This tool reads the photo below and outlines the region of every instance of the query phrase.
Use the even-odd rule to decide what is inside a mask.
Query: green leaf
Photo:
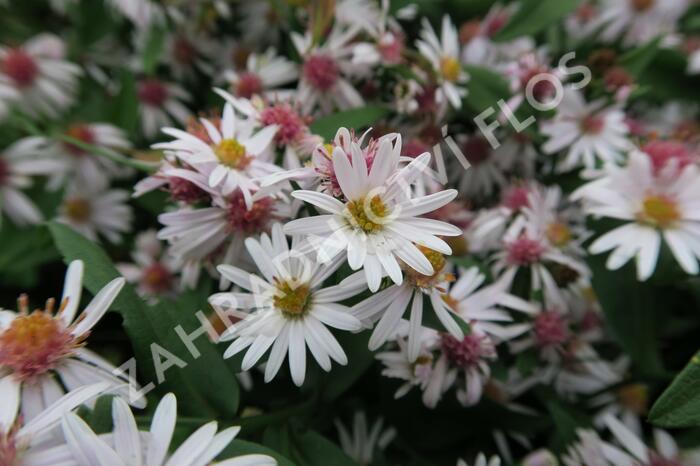
[[[388,114],[389,110],[385,107],[373,105],[363,107],[344,111],[332,114],[318,119],[312,123],[310,127],[312,132],[323,137],[325,141],[331,141],[340,127],[344,127],[351,129],[360,130],[370,126]]]
[[[187,367],[181,368],[173,366],[164,372],[163,388],[175,393],[179,399],[187,399],[187,403],[182,404],[183,414],[209,415],[213,417],[232,417],[237,410],[239,394],[235,377],[228,369],[221,356],[203,334],[195,343],[202,355],[194,359],[174,330],[181,324],[187,334],[193,331],[194,309],[180,309],[176,303],[148,306],[127,283],[111,306],[121,314],[126,332],[129,336],[138,362],[137,369],[143,376],[142,382],[156,382],[156,373],[152,354],[153,344],[158,345],[185,362]],[[94,294],[119,275],[106,253],[98,246],[63,224],[52,222],[49,227],[57,247],[64,257],[66,263],[80,258],[85,264],[84,285]]]
[[[374,361],[374,353],[368,350],[368,343],[371,331],[365,331],[360,333],[355,334],[344,332],[336,336],[341,346],[344,350],[347,356],[349,363],[344,366],[334,366],[331,371],[328,377],[323,377],[327,382],[323,390],[323,399],[326,401],[332,401],[340,396],[347,390],[367,371]]]
[[[330,465],[337,466],[359,466],[354,461],[341,450],[338,446],[321,435],[313,431],[308,431],[302,435],[296,436],[296,442],[295,446],[298,451],[299,456],[301,456],[299,463],[305,466],[326,466]]]
[[[698,352],[683,370],[663,393],[652,407],[649,417],[652,423],[661,427],[683,427],[700,426],[700,381],[700,352]]]
[[[148,33],[146,44],[144,48],[142,57],[144,73],[148,75],[152,74],[155,70],[164,47],[165,39],[165,28],[157,25],[152,25]]]
[[[468,84],[467,82],[468,93],[464,100],[467,106],[477,114],[479,114],[488,108],[493,108],[495,113],[499,112],[497,105],[498,100],[507,101],[510,95],[508,84],[500,74],[486,68],[468,65],[464,67],[470,77]]]
[[[132,136],[136,133],[137,124],[139,120],[138,115],[138,100],[134,75],[131,72],[123,71],[120,77],[120,90],[114,99],[114,106],[112,110],[112,116],[111,121],[116,125],[120,127]]]
[[[662,303],[657,303],[658,294],[651,285],[639,282],[636,277],[634,266],[630,263],[619,270],[611,271],[605,267],[606,254],[587,257],[592,271],[592,284],[603,310],[611,334],[629,354],[638,369],[646,375],[655,376],[663,373],[663,365],[658,351],[656,314],[655,309]]]
[[[652,62],[659,50],[659,39],[655,39],[642,46],[633,49],[620,56],[618,63],[637,80],[645,70]]]
[[[511,17],[507,24],[494,35],[493,39],[496,41],[508,41],[523,36],[532,36],[544,30],[549,26],[555,23],[575,9],[579,2],[578,0],[521,0],[519,10]]]

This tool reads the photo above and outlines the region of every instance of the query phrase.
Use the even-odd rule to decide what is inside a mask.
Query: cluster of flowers
[[[120,242],[133,231],[130,199],[167,192],[156,229],[136,231],[131,262],[118,264],[119,271],[151,303],[211,281],[220,289],[207,300],[213,309],[234,316],[218,338],[228,344],[224,359],[243,353],[241,370],[263,369],[265,383],[277,378],[286,358],[294,385],[304,385],[309,363],[331,372],[333,363],[353,365],[336,335],[366,331],[383,377],[400,380],[396,398],[417,390],[430,409],[452,398],[466,408],[488,399],[522,415],[538,415],[524,400],[537,386],[548,385],[563,399],[585,404],[595,420],[558,458],[521,434],[493,431],[503,462],[512,463],[511,442],[532,451],[522,465],[700,465],[693,452],[682,451],[666,431],[654,431],[655,445],[646,444],[643,423],[649,405],[648,386],[629,377],[630,361],[606,331],[605,318],[592,287],[591,255],[607,253],[606,268],[616,270],[633,260],[639,282],[651,279],[663,254],[671,256],[684,276],[700,272],[700,129],[695,108],[682,101],[653,106],[637,98],[645,92],[620,57],[629,50],[649,44],[686,54],[688,76],[700,72],[700,40],[678,30],[679,21],[692,6],[690,0],[584,0],[560,25],[568,38],[593,44],[587,56],[576,57],[577,69],[560,66],[562,55],[526,36],[504,41],[497,37],[519,14],[520,3],[496,4],[481,18],[458,25],[444,15],[438,32],[414,5],[394,10],[388,1],[340,0],[311,9],[268,2],[166,2],[109,0],[108,7],[133,29],[133,44],[97,43],[74,64],[61,38],[43,33],[19,45],[0,45],[0,118],[31,133],[0,150],[0,211],[17,227],[40,224],[48,214],[94,241]],[[0,311],[0,398],[7,400],[0,409],[0,465],[59,464],[208,465],[237,436],[237,427],[218,431],[215,421],[200,428],[172,454],[167,454],[177,415],[174,396],[165,395],[155,412],[150,433],[140,431],[124,399],[141,409],[144,401],[128,398],[137,381],[116,374],[113,364],[84,347],[89,333],[119,294],[126,280],[114,279],[77,318],[84,266],[78,261],[69,266],[62,300],[31,312],[24,295],[15,311]],[[137,77],[133,88],[140,124],[137,137],[111,123],[59,120],[77,102],[81,81],[96,83],[115,94],[125,91],[112,71],[126,63]],[[369,433],[364,414],[357,416],[352,435],[338,423],[341,446],[358,462],[370,465],[375,447],[386,447],[397,433],[378,424]],[[97,435],[72,410],[104,393],[113,394],[114,433]],[[490,112],[494,121],[485,130],[470,99],[480,78],[504,83],[508,96]],[[165,30],[156,73],[132,58],[149,46],[155,30]],[[30,187],[33,181],[63,197],[53,213],[36,206]],[[215,109],[194,107],[202,98],[186,90],[203,77],[218,97]],[[216,462],[221,465],[276,464],[268,455],[249,455]],[[362,133],[343,120],[374,113],[380,107],[383,116]],[[220,39],[219,22],[236,23],[241,32],[235,39]],[[71,1],[52,1],[55,15],[68,15],[77,6]],[[497,466],[502,459],[478,456],[477,466]],[[150,145],[151,152],[132,150],[132,137]],[[537,115],[521,127],[513,125],[515,115]],[[286,57],[273,47],[288,39],[290,49]],[[139,169],[151,171],[127,190]],[[420,27],[419,37],[411,42],[408,25]],[[56,130],[47,135],[38,128],[48,121]],[[572,83],[575,70],[587,79]],[[537,104],[556,102],[540,113]]]

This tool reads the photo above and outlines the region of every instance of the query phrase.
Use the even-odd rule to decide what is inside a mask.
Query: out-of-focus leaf
[[[156,306],[147,306],[128,283],[122,290],[113,305],[123,318],[125,329],[131,340],[138,363],[137,368],[144,377],[141,382],[157,382],[152,350],[162,348],[186,363],[184,368],[173,366],[164,371],[163,387],[175,393],[179,399],[188,399],[187,403],[182,405],[183,412],[198,415],[206,414],[217,417],[233,417],[238,407],[238,386],[234,376],[227,368],[220,355],[204,334],[198,337],[195,344],[201,355],[194,359],[174,330],[181,325],[187,334],[195,330],[192,326],[195,310],[178,309],[176,304],[162,303]],[[98,246],[63,224],[52,222],[49,227],[57,247],[63,255],[66,263],[80,258],[85,264],[84,284],[93,294],[119,275],[106,253]],[[164,360],[172,357],[160,355],[161,364],[166,365]]]
[[[332,140],[339,127],[345,127],[351,129],[359,130],[370,126],[381,118],[387,115],[389,111],[384,107],[376,105],[372,105],[344,111],[332,114],[318,119],[311,124],[311,131],[315,134],[320,135],[326,141]]]
[[[700,352],[698,352],[662,395],[652,407],[649,418],[653,424],[663,427],[683,427],[700,426]]]
[[[341,450],[338,446],[321,435],[313,431],[309,431],[301,435],[295,437],[295,445],[299,458],[297,462],[306,466],[326,466],[330,465],[337,466],[357,466],[357,464]]]
[[[470,78],[467,84],[468,93],[464,100],[466,104],[475,114],[479,114],[488,108],[494,108],[494,115],[497,115],[500,111],[497,104],[500,99],[506,101],[509,97],[509,91],[508,84],[502,76],[486,68],[470,65],[464,66]]]
[[[658,351],[657,338],[656,309],[658,304],[655,289],[648,284],[637,282],[634,266],[630,263],[619,270],[611,271],[605,267],[606,254],[589,256],[588,263],[593,273],[592,284],[601,305],[611,333],[628,353],[639,370],[645,374],[653,376],[663,373],[663,365]]]
[[[542,31],[552,24],[556,22],[569,13],[577,6],[579,0],[521,0],[517,11],[510,19],[507,24],[494,35],[493,39],[497,41],[508,41],[523,36],[532,36]]]
[[[165,29],[158,25],[152,25],[148,33],[146,44],[143,51],[142,58],[144,73],[148,75],[152,74],[155,70],[159,59],[163,51],[165,40]]]
[[[123,71],[119,79],[120,83],[119,93],[114,98],[114,106],[112,112],[112,122],[123,129],[128,133],[133,136],[136,131],[138,120],[138,102],[135,79],[132,73],[128,71]]]
[[[345,332],[337,335],[337,339],[344,350],[347,356],[349,363],[344,366],[333,366],[328,377],[323,378],[328,381],[324,385],[323,396],[324,400],[331,401],[337,398],[353,385],[371,365],[374,360],[374,356],[373,352],[369,351],[367,347],[371,331],[365,331],[357,334]]]
[[[659,40],[655,39],[646,44],[631,50],[620,56],[618,63],[630,73],[634,78],[638,79],[653,60],[659,50]]]

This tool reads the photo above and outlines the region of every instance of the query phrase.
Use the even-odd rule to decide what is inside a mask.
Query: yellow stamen
[[[675,201],[667,196],[659,195],[650,195],[645,198],[642,205],[642,209],[638,216],[638,220],[644,223],[663,229],[671,227],[681,218],[681,214]]]
[[[301,317],[307,310],[311,295],[309,286],[306,284],[298,284],[285,281],[277,283],[277,289],[273,299],[274,305],[284,313],[286,317],[296,318]]]
[[[354,226],[361,229],[367,233],[377,232],[383,228],[384,220],[389,214],[389,210],[378,195],[369,199],[363,198],[356,201],[351,201],[346,205],[350,215],[350,223]]]
[[[461,67],[459,63],[455,58],[451,57],[443,57],[440,61],[440,70],[444,79],[454,82],[459,78]]]
[[[230,168],[240,169],[245,167],[250,161],[250,157],[247,156],[245,147],[235,139],[224,139],[216,145],[213,149],[216,156],[222,164]]]
[[[65,200],[64,204],[65,214],[72,220],[78,223],[82,223],[87,222],[90,218],[92,209],[90,203],[86,199],[78,198],[73,198]]]

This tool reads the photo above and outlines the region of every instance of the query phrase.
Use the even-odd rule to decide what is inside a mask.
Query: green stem
[[[121,154],[85,142],[67,135],[57,135],[56,137],[61,140],[77,147],[85,151],[92,153],[110,160],[121,165],[129,166],[143,172],[151,174],[156,171],[156,167],[151,164],[132,159]]]

